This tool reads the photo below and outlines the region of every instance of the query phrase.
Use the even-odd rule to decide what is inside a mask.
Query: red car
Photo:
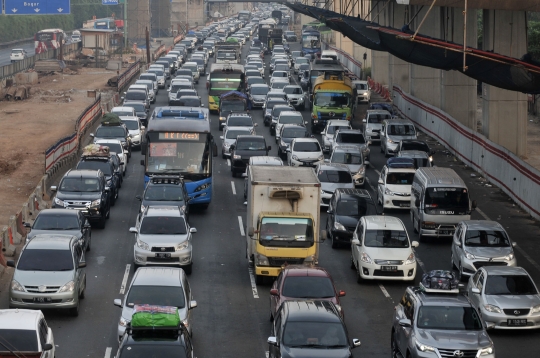
[[[339,297],[345,296],[345,291],[337,291],[332,278],[326,270],[320,267],[310,267],[299,265],[291,265],[285,267],[274,282],[270,292],[270,320],[272,321],[275,313],[282,303],[289,300],[308,299],[326,300],[331,301],[335,304],[344,319],[344,313],[340,303]]]

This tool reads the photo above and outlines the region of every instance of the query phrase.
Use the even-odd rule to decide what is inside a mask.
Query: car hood
[[[485,295],[487,303],[498,307],[502,309],[514,308],[521,309],[528,309],[540,304],[540,295],[536,294],[537,295]]]
[[[340,215],[336,215],[335,220],[337,222],[348,228],[352,228],[357,226],[358,222],[359,222],[360,216],[350,216]]]
[[[281,357],[284,358],[347,358],[351,357],[351,353],[349,347],[340,348],[336,349],[312,348],[292,348],[281,346]]]
[[[470,331],[448,330],[430,330],[417,328],[417,338],[421,343],[438,348],[468,350],[475,350],[489,346],[492,343],[486,331]]]
[[[332,192],[339,188],[350,188],[354,189],[354,183],[337,183],[321,182],[321,189],[325,191]]]
[[[393,192],[398,193],[405,193],[410,194],[411,192],[411,185],[400,185],[386,184],[386,188]]]
[[[82,235],[82,234],[81,230],[76,229],[72,230],[43,230],[31,229],[27,236],[27,240],[31,239],[37,235],[46,234],[52,234],[71,235],[81,239]]]
[[[402,140],[417,139],[416,135],[412,136],[404,136],[388,135],[388,138],[394,141],[394,142],[398,142]]]
[[[266,97],[265,95],[252,95],[252,99],[258,101],[264,101]]]
[[[374,247],[368,247],[364,246],[363,249],[371,258],[373,260],[392,260],[403,261],[407,259],[411,252],[411,247],[405,248],[396,248]]]
[[[131,136],[136,136],[140,135],[140,130],[128,130],[129,134],[133,135]]]
[[[124,319],[128,321],[131,321],[133,312],[133,307],[130,307],[126,305],[124,305],[122,309],[122,314],[121,314]],[[183,308],[178,308],[178,313],[180,320],[184,321],[187,317],[187,309],[185,305]]]
[[[62,192],[58,191],[56,195],[57,198],[62,200],[85,201],[89,201],[101,198],[101,192]]]
[[[362,165],[358,164],[345,164],[349,169],[351,173],[352,174],[354,175],[359,172],[359,171],[362,167]]]
[[[513,248],[511,246],[505,247],[477,247],[465,246],[465,250],[466,250],[472,254],[477,257],[496,258],[505,256],[513,252]]]
[[[139,239],[145,242],[150,246],[168,246],[177,244],[183,242],[187,239],[188,234],[170,235],[166,235],[154,234],[156,235],[148,234],[139,234]]]
[[[16,269],[13,278],[15,280],[24,286],[37,286],[41,285],[50,286],[62,286],[74,279],[74,270],[66,271],[25,271]]]

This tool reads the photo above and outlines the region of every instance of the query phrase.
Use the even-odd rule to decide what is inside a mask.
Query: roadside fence
[[[118,92],[122,91],[124,87],[130,83],[134,76],[138,75],[140,73],[141,67],[141,62],[142,61],[138,60],[136,62],[132,64],[129,68],[118,77],[117,84],[117,90]]]

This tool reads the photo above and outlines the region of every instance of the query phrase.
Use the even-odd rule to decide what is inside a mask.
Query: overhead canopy
[[[380,26],[376,23],[363,20],[357,17],[345,16],[335,12],[306,5],[285,3],[293,10],[318,19],[332,29],[338,31],[356,43],[371,50],[388,52],[404,61],[418,65],[445,70],[456,70],[472,78],[493,86],[509,90],[533,94],[540,94],[540,63],[531,60],[529,55],[525,55],[520,59],[514,58],[491,52],[481,50],[471,47],[466,48],[465,70],[463,66],[463,45],[429,37],[419,34],[414,37],[412,32],[405,27],[401,30],[389,27]]]

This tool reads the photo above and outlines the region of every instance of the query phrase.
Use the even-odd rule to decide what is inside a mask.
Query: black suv
[[[326,227],[328,237],[332,243],[332,248],[336,248],[342,243],[350,243],[354,232],[361,217],[368,215],[379,215],[377,208],[368,191],[364,189],[352,189],[340,188],[336,189],[329,203]]]
[[[101,170],[69,170],[61,180],[58,186],[51,186],[51,191],[57,192],[52,202],[52,208],[64,208],[80,210],[85,214],[90,221],[98,223],[101,228],[105,227],[106,220],[110,215],[110,200],[109,189],[106,184],[105,176]]]
[[[269,358],[316,357],[335,358],[352,357],[351,349],[360,346],[360,342],[357,338],[352,340],[352,344],[349,343],[347,330],[338,310],[334,303],[329,301],[312,300],[302,301],[285,301],[275,313],[272,328],[272,336],[268,338]]]
[[[75,169],[96,170],[100,170],[104,174],[106,181],[106,186],[109,190],[110,194],[110,200],[111,206],[114,206],[119,194],[119,188],[121,184],[122,173],[119,169],[115,167],[113,160],[109,157],[101,156],[83,156],[80,160]]]
[[[142,196],[138,195],[135,198],[141,201],[140,213],[143,213],[148,206],[176,206],[183,210],[187,220],[189,213],[189,197],[184,182],[180,176],[168,175],[154,175],[151,178],[146,187]]]
[[[231,168],[232,176],[235,177],[237,173],[241,173],[245,172],[249,159],[254,156],[267,156],[269,151],[271,150],[271,146],[267,146],[264,137],[259,135],[238,135],[235,143],[231,145],[230,149],[231,155]]]
[[[132,145],[131,140],[131,136],[125,124],[122,123],[118,125],[106,125],[102,124],[97,128],[95,133],[91,133],[90,136],[94,138],[94,142],[100,139],[119,139],[122,143],[123,148],[128,150],[128,161],[131,157]],[[128,107],[131,105],[125,105]]]

